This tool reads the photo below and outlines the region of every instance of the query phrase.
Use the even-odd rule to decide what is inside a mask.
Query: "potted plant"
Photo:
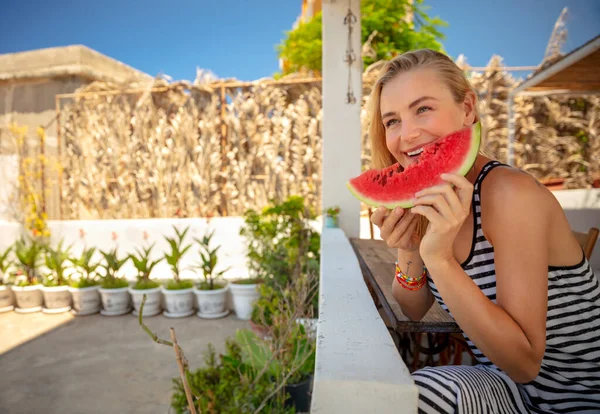
[[[306,334],[303,325],[289,325],[288,327],[278,326],[281,328],[277,344],[262,339],[250,330],[240,330],[236,331],[236,337],[241,349],[242,361],[252,367],[255,372],[264,372],[272,382],[282,387],[283,392],[287,397],[285,401],[285,408],[294,407],[295,412],[309,412],[310,408],[312,385],[315,363],[316,345]]]
[[[35,239],[29,239],[29,241],[23,237],[15,242],[14,249],[17,260],[15,263],[17,270],[17,277],[12,288],[14,293],[17,306],[14,312],[21,313],[29,313],[41,311],[43,303],[43,296],[41,290],[41,285],[38,273],[38,269],[42,253],[44,248],[42,244]]]
[[[243,361],[258,369],[263,369],[271,374],[272,381],[283,387],[285,393],[290,396],[286,399],[286,406],[294,406],[297,412],[308,412],[310,407],[310,395],[315,364],[316,346],[316,338],[307,332],[303,323],[299,323],[298,319],[310,319],[313,310],[310,304],[316,293],[314,281],[318,276],[313,272],[309,272],[305,277],[299,277],[282,286],[279,292],[262,287],[266,294],[265,299],[271,299],[267,306],[261,306],[257,303],[255,309],[259,309],[257,319],[262,325],[269,327],[269,337],[264,339],[252,331],[237,331],[237,338],[242,349]]]
[[[252,315],[253,306],[260,296],[258,288],[263,281],[260,277],[254,277],[252,278],[240,279],[232,281],[230,285],[230,289],[232,294],[233,306],[237,318],[241,320],[250,320]]]
[[[282,394],[283,388],[273,381],[270,375],[262,375],[251,366],[243,361],[240,345],[232,338],[227,338],[225,345],[225,350],[217,354],[213,345],[208,344],[208,350],[204,352],[204,366],[196,370],[187,371],[186,375],[195,407],[198,413],[267,413],[290,414],[296,412],[292,407],[285,407],[285,398]],[[175,378],[171,399],[171,406],[176,413],[190,413],[184,387],[180,378]]]
[[[10,271],[13,264],[12,258],[10,256],[14,246],[10,246],[0,253],[0,313],[8,312],[14,310],[14,295],[10,283]]]
[[[50,314],[68,312],[71,308],[71,295],[68,289],[69,288],[65,272],[69,267],[68,263],[70,254],[70,246],[64,249],[62,239],[56,248],[48,247],[45,252],[45,263],[50,272],[44,277],[42,291],[45,305],[42,312]]]
[[[129,292],[129,282],[123,277],[119,276],[120,268],[129,260],[129,256],[119,260],[118,251],[118,247],[115,246],[112,250],[106,251],[99,250],[106,262],[100,266],[105,270],[102,280],[101,288],[99,290],[101,297],[103,308],[100,313],[106,316],[113,316],[122,315],[131,311],[131,300]]]
[[[271,287],[278,292],[292,280],[313,271],[318,272],[320,256],[320,235],[310,226],[310,220],[314,220],[314,214],[304,204],[304,198],[296,196],[290,196],[286,201],[270,205],[259,213],[249,209],[244,216],[245,224],[239,233],[246,238],[247,246],[247,256],[250,273],[263,283]],[[243,291],[240,283],[232,282],[231,287],[234,305],[237,314],[239,308],[248,311],[237,316],[244,319],[251,319],[252,302],[257,300],[260,295],[257,284]],[[318,305],[318,298],[313,298],[313,305],[315,312]],[[241,296],[248,293],[252,295],[248,297]],[[318,279],[313,283],[318,286]]]
[[[324,223],[326,228],[335,228],[339,227],[339,223],[338,221],[339,217],[340,209],[338,206],[334,206],[326,209],[324,213],[325,213],[324,219],[325,217],[325,219]]]
[[[162,286],[162,291],[165,298],[165,305],[167,309],[162,313],[166,316],[175,318],[188,316],[194,314],[194,302],[193,281],[189,280],[183,280],[180,278],[181,270],[181,259],[192,246],[191,244],[184,246],[184,240],[186,235],[189,230],[189,226],[180,232],[174,225],[173,228],[176,234],[176,238],[165,237],[171,249],[171,253],[165,253],[164,257],[171,268],[174,279],[167,281],[166,286]]]
[[[199,247],[200,261],[191,268],[201,270],[204,278],[194,289],[197,301],[198,313],[199,317],[212,319],[226,316],[230,312],[226,305],[227,293],[229,286],[226,282],[220,282],[218,281],[229,268],[216,272],[215,269],[218,262],[218,253],[220,246],[211,249],[210,246],[214,231],[205,234],[201,239],[194,238]]]
[[[155,243],[147,248],[137,248],[134,254],[129,254],[137,271],[137,280],[134,286],[130,287],[129,291],[132,297],[134,308],[133,314],[137,316],[141,305],[144,293],[147,297],[144,310],[144,316],[153,316],[161,313],[161,294],[160,283],[150,279],[151,272],[154,268],[163,258],[152,261],[150,259],[151,252],[154,247]]]
[[[72,313],[80,316],[93,314],[99,312],[101,308],[101,298],[99,293],[100,281],[96,272],[97,268],[100,266],[100,262],[92,262],[92,259],[97,249],[93,247],[89,248],[85,247],[79,257],[71,257],[71,261],[75,267],[75,273],[71,275],[69,285],[69,291],[72,295],[73,305]],[[73,278],[74,274],[79,277]]]

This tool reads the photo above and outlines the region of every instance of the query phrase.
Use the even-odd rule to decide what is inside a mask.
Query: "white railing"
[[[325,228],[322,233],[321,244],[320,304],[317,340],[316,369],[314,379],[311,413],[417,413],[418,390],[398,352],[394,343],[376,308],[365,283],[357,259],[348,239],[342,230]]]

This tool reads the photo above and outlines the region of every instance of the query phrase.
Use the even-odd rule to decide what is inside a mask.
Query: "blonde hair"
[[[481,119],[477,111],[478,96],[476,92],[467,79],[463,71],[447,56],[439,52],[428,49],[420,49],[399,55],[385,64],[378,79],[372,89],[369,102],[369,115],[370,119],[369,136],[371,143],[371,162],[373,168],[385,168],[397,162],[387,147],[385,133],[380,110],[380,99],[383,86],[400,74],[413,70],[426,68],[435,70],[440,78],[450,90],[456,103],[463,103],[468,93],[472,93],[475,98],[475,123]],[[427,230],[428,221],[424,216],[419,216],[419,222],[415,233],[420,240]]]
[[[477,112],[477,94],[461,69],[447,56],[439,52],[428,49],[420,49],[399,55],[385,64],[378,79],[372,89],[369,102],[369,115],[370,119],[369,132],[372,153],[371,160],[373,168],[385,168],[397,162],[386,146],[385,133],[380,110],[380,99],[382,88],[399,74],[418,69],[427,68],[434,69],[442,80],[450,90],[456,103],[462,103],[470,91],[475,97],[475,123],[481,118]]]

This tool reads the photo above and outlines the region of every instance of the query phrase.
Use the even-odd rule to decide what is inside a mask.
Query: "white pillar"
[[[347,180],[361,173],[361,124],[360,119],[362,88],[362,76],[363,65],[361,55],[360,0],[350,0],[350,8],[357,20],[352,24],[351,45],[356,58],[351,67],[351,89],[356,100],[353,104],[346,103],[349,68],[344,59],[348,45],[348,25],[343,24],[348,11],[349,1],[329,0],[323,2],[322,38],[323,116],[323,140],[322,169],[323,209],[337,205],[340,209],[340,226],[348,237],[358,237],[360,226],[360,203],[349,191],[346,186]]]

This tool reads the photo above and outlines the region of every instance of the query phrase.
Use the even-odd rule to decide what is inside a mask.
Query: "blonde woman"
[[[600,412],[600,290],[599,283],[574,236],[561,207],[551,192],[529,175],[479,154],[472,169],[465,175],[443,175],[445,184],[417,193],[413,209],[388,211],[380,206],[371,217],[388,246],[399,249],[393,288],[394,297],[410,320],[420,320],[436,300],[451,314],[460,327],[478,362],[476,366],[427,367],[412,374],[420,392],[419,413],[529,413]],[[448,134],[478,121],[477,97],[462,71],[445,55],[429,50],[418,50],[401,55],[388,62],[371,93],[371,133],[374,167],[381,168],[397,162],[404,168],[418,161],[420,148]],[[426,231],[417,231],[425,218]]]

